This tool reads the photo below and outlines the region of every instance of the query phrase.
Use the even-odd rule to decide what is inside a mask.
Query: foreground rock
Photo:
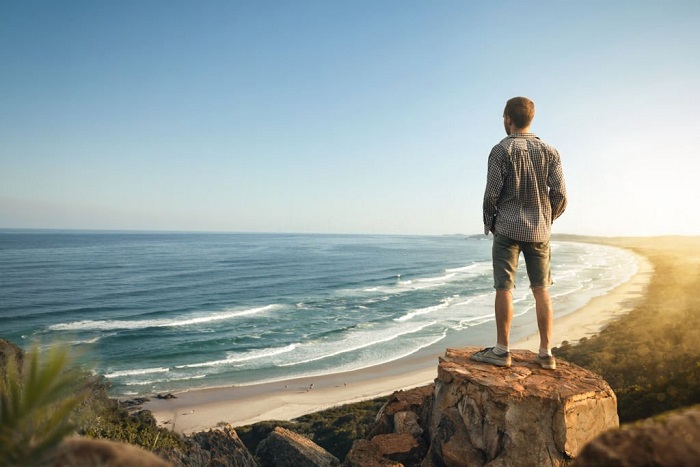
[[[415,437],[407,433],[401,434],[397,433],[378,435],[371,439],[371,444],[377,447],[378,451],[382,458],[399,463],[405,467],[416,467],[420,465],[427,451],[427,443],[420,437]]]
[[[430,425],[430,450],[422,466],[427,467],[442,465],[451,466],[560,466],[569,465],[585,444],[602,432],[618,426],[617,405],[616,397],[607,383],[599,376],[587,370],[560,360],[556,370],[544,370],[534,363],[535,354],[525,350],[512,350],[513,365],[508,369],[471,361],[470,356],[479,348],[448,349],[439,364],[435,390],[435,398]]]
[[[276,427],[272,433],[257,446],[256,453],[263,467],[333,467],[341,465],[339,460],[334,456],[308,439],[302,436],[281,427]]]
[[[609,466],[622,467],[645,466],[683,466],[692,467],[700,465],[700,405],[695,407],[655,418],[604,433],[589,443],[581,452],[573,466],[578,467],[586,467]]]
[[[58,447],[45,465],[53,467],[101,467],[105,466],[118,467],[168,467],[172,464],[145,450],[133,445],[110,441],[77,437],[64,440]]]
[[[190,439],[195,442],[198,446],[208,458],[208,462],[203,465],[215,465],[219,467],[258,467],[258,464],[242,442],[233,428],[228,425],[219,430],[210,430],[193,434]]]
[[[366,439],[362,439],[354,442],[352,447],[343,464],[344,467],[404,467],[404,464],[385,458],[382,451],[379,446]]]
[[[432,404],[435,385],[431,384],[426,386],[404,391],[398,391],[392,394],[377,415],[377,419],[368,436],[370,439],[376,435],[394,433],[409,433],[417,437],[424,435],[423,427],[428,427],[432,409]]]
[[[427,430],[432,409],[432,404],[434,389],[434,383],[426,386],[404,391],[397,391],[391,395],[378,414],[375,422],[369,432],[367,440],[359,440],[354,443],[350,451],[346,457],[344,465],[348,467],[391,466],[419,466],[427,453],[429,436]]]

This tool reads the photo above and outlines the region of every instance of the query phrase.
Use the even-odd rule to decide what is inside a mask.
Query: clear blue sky
[[[700,234],[700,165],[696,137],[700,104],[700,2],[694,1],[382,1],[14,1],[0,0],[0,228],[44,228],[428,234],[481,233],[481,208],[488,152],[503,137],[502,112],[506,99],[522,94],[536,101],[537,115],[531,129],[561,151],[570,198],[569,209],[554,227],[554,232],[609,235]]]

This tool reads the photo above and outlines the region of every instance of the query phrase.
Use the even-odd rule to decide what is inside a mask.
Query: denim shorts
[[[494,234],[492,253],[494,276],[494,288],[498,290],[512,290],[515,286],[515,279],[520,253],[522,251],[525,261],[531,288],[547,287],[552,284],[550,264],[551,252],[549,241],[543,242],[524,242],[513,240],[500,234]]]

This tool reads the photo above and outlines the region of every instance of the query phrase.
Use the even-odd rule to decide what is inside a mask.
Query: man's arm
[[[502,157],[498,150],[500,146],[496,146],[492,150],[489,156],[488,164],[487,181],[483,203],[483,212],[484,232],[487,236],[489,232],[494,233],[495,223],[495,219],[498,209],[497,204],[503,187],[505,174],[502,165]]]
[[[554,156],[550,163],[550,168],[548,174],[549,197],[550,201],[553,221],[562,215],[566,208],[567,204],[567,199],[565,183],[560,157],[557,151],[554,149]]]

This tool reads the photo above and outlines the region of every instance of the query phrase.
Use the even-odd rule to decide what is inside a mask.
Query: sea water
[[[232,385],[242,385],[359,369],[397,360],[430,347],[457,340],[467,346],[493,342],[493,283],[490,256],[491,238],[483,236],[427,236],[337,235],[16,231],[0,230],[0,336],[25,348],[70,343],[88,365],[111,382],[114,395],[131,395]],[[630,278],[637,271],[635,256],[628,251],[596,244],[553,242],[553,301],[556,317],[572,312]],[[514,295],[515,315],[534,321],[534,305],[522,260]]]

